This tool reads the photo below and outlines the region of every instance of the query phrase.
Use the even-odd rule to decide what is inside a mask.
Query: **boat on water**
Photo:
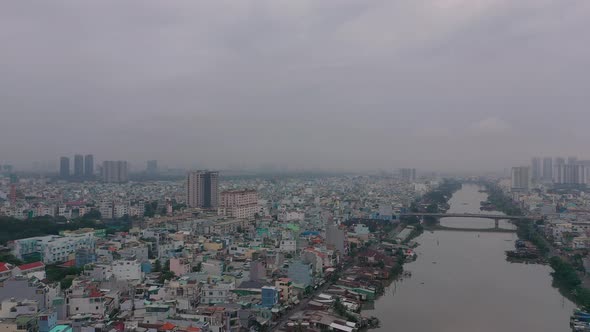
[[[577,308],[573,310],[573,314],[570,318],[570,326],[572,331],[579,332],[590,332],[590,313]]]
[[[508,258],[527,259],[535,259],[539,258],[539,253],[536,251],[518,250],[514,250],[516,251],[506,251],[506,255]]]

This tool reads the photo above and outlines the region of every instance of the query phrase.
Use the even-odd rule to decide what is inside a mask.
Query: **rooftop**
[[[19,270],[24,271],[36,268],[45,267],[45,265],[43,262],[39,261],[37,262],[36,262],[25,264],[18,266]]]

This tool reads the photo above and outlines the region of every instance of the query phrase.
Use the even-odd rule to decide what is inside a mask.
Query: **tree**
[[[23,264],[23,262],[11,254],[0,253],[0,262],[3,262],[17,266]]]
[[[149,217],[154,217],[156,213],[158,205],[158,202],[156,201],[151,201],[153,202],[146,203],[144,206],[144,216]]]
[[[89,212],[85,213],[82,217],[82,219],[99,220],[102,218],[100,211],[96,209],[91,209]]]
[[[164,284],[166,280],[170,280],[174,278],[175,277],[175,273],[171,271],[166,271],[161,273],[159,279],[158,278],[159,283]]]
[[[198,264],[192,268],[192,272],[201,272],[202,268],[202,263],[200,262],[198,262]]]
[[[162,268],[160,260],[156,260],[154,264],[154,272],[161,272]]]

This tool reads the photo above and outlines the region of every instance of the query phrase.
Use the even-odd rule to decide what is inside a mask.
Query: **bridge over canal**
[[[495,214],[473,213],[423,213],[417,212],[415,213],[404,213],[400,214],[400,217],[408,216],[425,217],[433,217],[437,219],[437,223],[442,218],[452,217],[453,218],[478,218],[493,219],[495,223],[495,229],[499,229],[499,220],[519,220],[534,221],[539,220],[544,218],[541,216],[530,215],[516,216],[512,216]]]

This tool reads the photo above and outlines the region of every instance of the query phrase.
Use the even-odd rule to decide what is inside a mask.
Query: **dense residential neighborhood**
[[[302,327],[312,330],[356,331],[379,324],[377,319],[360,314],[363,303],[375,300],[391,280],[401,274],[401,264],[413,253],[403,240],[410,232],[401,232],[399,216],[417,198],[438,185],[434,178],[412,179],[390,176],[343,176],[260,178],[206,180],[211,172],[193,173],[187,181],[169,181],[114,183],[58,181],[43,178],[19,179],[16,195],[5,195],[0,208],[2,222],[18,230],[3,242],[2,255],[7,262],[0,263],[0,325],[7,331],[33,330],[45,332],[123,330],[152,331],[246,331],[295,330]],[[0,192],[14,190],[14,179],[3,177],[0,181]],[[34,237],[21,237],[36,226],[44,224],[46,231],[34,230]],[[187,197],[192,197],[192,208],[187,203]]]

